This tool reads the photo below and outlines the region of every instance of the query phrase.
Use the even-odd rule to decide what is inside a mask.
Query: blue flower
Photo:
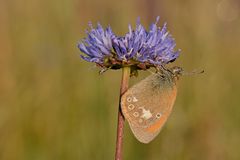
[[[115,36],[112,31],[110,27],[106,28],[106,30],[104,30],[102,26],[98,23],[97,27],[95,30],[90,23],[89,25],[92,30],[89,32],[87,31],[88,36],[80,43],[79,42],[78,47],[84,54],[85,52],[85,57],[84,55],[80,55],[82,59],[83,59],[89,62],[94,62],[99,64],[103,64],[104,62],[105,57],[112,56],[113,52],[112,51],[113,47],[112,46],[112,40]]]
[[[107,68],[117,69],[127,65],[130,66],[134,66],[140,69],[145,69],[151,67],[155,67],[166,64],[172,62],[179,56],[180,50],[175,50],[176,43],[172,37],[167,30],[166,23],[164,24],[162,28],[156,26],[159,20],[159,17],[157,17],[156,22],[151,25],[148,32],[140,23],[140,19],[137,20],[137,24],[135,30],[129,24],[129,31],[125,36],[121,37],[115,35],[109,27],[104,30],[100,24],[98,24],[95,30],[90,24],[91,31],[87,33],[89,35],[78,45],[79,49],[86,55],[80,55],[84,60],[97,63],[99,66]]]

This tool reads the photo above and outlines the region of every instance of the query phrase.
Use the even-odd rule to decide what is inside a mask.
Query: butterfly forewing
[[[168,117],[171,112],[176,96],[177,89],[176,88],[175,82],[172,76],[165,74],[158,74],[158,73],[150,76],[141,81],[132,87],[122,96],[121,103],[122,112],[129,123],[131,129],[135,136],[140,142],[144,143],[148,143],[152,140],[157,136]]]

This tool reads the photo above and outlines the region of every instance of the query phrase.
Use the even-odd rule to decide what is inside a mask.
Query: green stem
[[[117,134],[116,150],[115,155],[115,160],[122,160],[122,149],[123,139],[124,123],[124,117],[121,111],[121,96],[127,91],[128,87],[129,80],[130,76],[130,67],[124,67],[122,70],[122,77],[120,91],[120,97],[119,104],[118,117]]]

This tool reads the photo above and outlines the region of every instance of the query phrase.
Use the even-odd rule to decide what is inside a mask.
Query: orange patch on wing
[[[162,115],[162,116],[157,122],[150,126],[146,129],[147,131],[153,133],[160,129],[163,126],[170,114],[176,98],[177,91],[175,87],[174,88],[170,97],[165,97],[167,98],[163,97],[166,99],[168,98],[169,103],[170,102],[169,106],[170,104],[170,107],[166,113]]]
[[[157,131],[157,130],[163,126],[167,119],[168,115],[163,115],[157,122],[146,129],[147,131],[153,133]]]

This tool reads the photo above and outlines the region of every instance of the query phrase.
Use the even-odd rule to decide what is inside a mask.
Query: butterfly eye
[[[157,113],[156,115],[156,119],[157,117],[158,119],[163,115],[161,113]]]
[[[171,69],[173,74],[176,75],[182,74],[183,73],[183,69],[180,67],[176,66]]]
[[[136,107],[132,104],[130,104],[129,106],[128,104],[128,109],[131,110],[132,110]]]
[[[138,117],[139,115],[139,113],[138,112],[134,112],[133,115],[134,117]]]
[[[130,98],[129,96],[127,99],[128,102],[131,102],[132,100],[131,96]]]

